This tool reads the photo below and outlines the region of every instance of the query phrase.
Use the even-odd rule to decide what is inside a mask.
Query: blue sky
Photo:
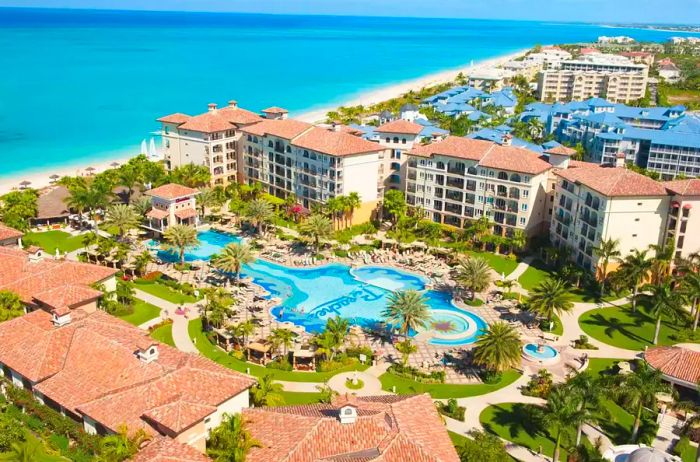
[[[130,9],[197,11],[219,11],[288,14],[373,15],[388,16],[453,17],[507,19],[528,19],[597,22],[700,23],[700,0],[436,0],[217,0],[0,0],[0,6]]]

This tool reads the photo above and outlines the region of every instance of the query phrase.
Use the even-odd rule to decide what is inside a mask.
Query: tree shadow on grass
[[[641,328],[646,321],[642,316],[644,315],[636,316],[635,322],[625,322],[616,317],[606,317],[599,313],[596,313],[591,315],[588,319],[581,321],[582,324],[603,328],[603,332],[608,339],[612,340],[615,333],[618,333],[632,340],[645,343],[651,343],[652,339],[648,339],[641,336],[629,329],[632,328]]]
[[[533,439],[541,436],[548,437],[547,433],[542,431],[541,417],[534,406],[520,403],[516,403],[510,407],[504,407],[500,405],[494,405],[493,417],[491,423],[485,423],[484,428],[494,434],[499,434],[491,424],[501,427],[507,430],[511,441],[519,437],[523,432]]]

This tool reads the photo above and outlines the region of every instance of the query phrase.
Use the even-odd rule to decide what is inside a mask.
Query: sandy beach
[[[389,85],[378,89],[363,93],[342,104],[330,105],[326,107],[297,114],[291,114],[293,118],[313,123],[324,120],[326,113],[340,106],[370,105],[396,97],[411,90],[416,90],[423,87],[453,81],[460,72],[466,73],[477,72],[490,68],[496,67],[525,53],[529,49],[525,49],[514,53],[476,62],[472,65],[466,65],[459,68],[438,72],[416,79]],[[114,162],[121,164],[139,153],[135,153],[131,156],[122,154],[102,161],[86,163],[81,166],[72,165],[68,166],[47,168],[0,178],[0,194],[4,194],[20,187],[20,182],[29,181],[28,187],[40,189],[51,185],[50,175],[68,176],[77,176],[89,174],[86,170],[89,166],[94,169],[91,173],[97,173],[113,167]]]

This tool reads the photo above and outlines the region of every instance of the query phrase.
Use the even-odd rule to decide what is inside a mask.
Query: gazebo
[[[246,347],[247,353],[247,360],[253,362],[264,365],[268,362],[274,359],[273,357],[272,346],[270,342],[264,341],[250,342]]]
[[[398,245],[398,241],[394,240],[396,239],[388,238],[380,238],[381,246],[383,248],[387,245],[391,247],[394,247]]]
[[[216,335],[217,344],[223,348],[227,352],[232,350],[234,346],[234,337],[226,329],[220,328],[216,328],[212,330]]]
[[[296,348],[292,351],[293,361],[293,369],[298,370],[315,370],[315,351],[311,349],[311,345],[301,345]]]

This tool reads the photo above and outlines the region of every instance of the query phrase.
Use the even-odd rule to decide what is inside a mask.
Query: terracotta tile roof
[[[160,437],[156,437],[144,448],[137,453],[129,462],[212,462],[209,458],[191,446],[180,443],[170,438]]]
[[[503,146],[489,141],[449,136],[444,139],[433,142],[429,144],[414,147],[408,154],[423,157],[431,157],[435,155],[439,155],[475,161],[481,166],[522,173],[539,174],[553,167],[536,153],[527,149],[510,146]]]
[[[158,359],[148,363],[140,360],[135,354],[142,345],[154,343],[146,332],[99,310],[89,314],[79,309],[71,311],[71,323],[60,327],[53,326],[50,313],[40,310],[0,324],[0,362],[38,384],[33,387],[50,399],[77,414],[86,414],[107,428],[116,431],[124,423],[133,431],[142,428],[153,435],[157,433],[155,428],[164,429],[174,435],[200,421],[203,417],[215,411],[217,406],[249,388],[255,382],[252,378],[220,366],[201,356],[181,352],[164,344],[158,344]]]
[[[262,110],[261,112],[265,113],[278,114],[284,113],[288,113],[289,111],[283,108],[274,106]]]
[[[181,124],[188,120],[192,116],[182,113],[174,113],[157,119],[158,122],[167,123]]]
[[[175,216],[181,219],[187,219],[198,216],[197,215],[197,211],[195,209],[191,208],[187,208],[183,209],[180,209],[175,212]]]
[[[293,119],[263,119],[262,121],[241,129],[242,132],[260,136],[271,135],[290,140],[298,136],[313,127],[311,124]]]
[[[679,347],[653,347],[647,349],[644,354],[644,358],[650,366],[666,375],[696,385],[700,379],[700,352],[696,352],[691,350]]]
[[[667,192],[662,183],[656,181],[648,177],[624,168],[599,167],[595,168],[576,168],[557,171],[557,175],[569,181],[584,185],[606,196],[611,197],[666,196]]]
[[[571,159],[570,161],[569,159],[569,168],[599,168],[601,164],[590,162],[575,160]]]
[[[13,239],[18,239],[24,236],[22,232],[10,227],[0,223],[0,241],[8,240]]]
[[[403,119],[397,119],[399,120],[392,121],[379,126],[375,131],[379,133],[387,133],[408,134],[418,135],[424,128],[423,126]]]
[[[277,461],[284,462],[315,462],[320,460],[337,462],[354,461],[374,461],[397,462],[405,461],[426,462],[458,462],[459,458],[429,396],[424,394],[380,399],[364,397],[354,398],[348,403],[341,399],[331,404],[245,409],[243,413],[247,426],[253,437],[261,441],[263,447],[252,449],[247,457],[249,462]],[[338,419],[338,411],[346,403],[356,407],[359,415],[354,423],[341,424]]]
[[[318,127],[314,127],[292,140],[293,145],[303,149],[307,149],[334,156],[345,156],[383,151],[385,148],[374,142],[368,141],[356,136],[347,133],[324,129]]]
[[[149,196],[153,196],[165,199],[175,199],[181,197],[193,195],[198,193],[198,190],[191,188],[178,184],[170,183],[153,189],[147,190],[144,194]]]
[[[553,148],[547,149],[544,154],[552,154],[557,155],[570,156],[576,154],[576,150],[562,145]]]
[[[0,247],[0,286],[0,290],[7,290],[17,293],[25,303],[34,303],[34,297],[55,288],[73,285],[87,286],[103,281],[118,272],[114,269],[96,265],[65,260],[57,260],[46,258],[37,262],[30,262],[28,258],[28,252],[18,249],[6,247]]]
[[[676,195],[685,196],[700,196],[700,179],[692,178],[694,179],[679,180],[667,181],[662,183],[670,192]]]
[[[71,308],[89,301],[95,300],[101,296],[102,292],[87,286],[81,285],[66,285],[57,287],[41,292],[34,296],[35,299],[43,304],[53,308],[60,308],[64,307]]]
[[[228,106],[223,108],[210,110],[204,113],[194,116],[190,116],[179,113],[173,114],[157,119],[160,122],[179,124],[178,129],[207,133],[223,131],[237,128],[237,126],[251,124],[263,120],[260,116],[250,111],[241,108]]]
[[[153,208],[146,213],[146,216],[150,218],[161,219],[162,219],[169,216],[169,212],[162,210]]]

